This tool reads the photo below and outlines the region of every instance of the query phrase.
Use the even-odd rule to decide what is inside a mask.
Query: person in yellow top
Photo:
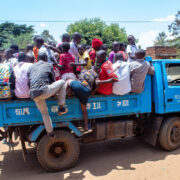
[[[81,44],[79,45],[78,45],[79,59],[79,63],[85,63],[88,65],[82,66],[84,67],[80,70],[84,69],[88,69],[87,70],[91,69],[92,66],[90,57],[88,51],[85,50],[85,46]]]

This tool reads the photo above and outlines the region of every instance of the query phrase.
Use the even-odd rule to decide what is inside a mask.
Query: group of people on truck
[[[50,137],[53,138],[54,136],[52,123],[45,100],[55,95],[57,96],[58,103],[59,107],[58,114],[60,116],[68,112],[66,105],[66,95],[74,95],[79,99],[84,119],[84,130],[87,131],[91,128],[88,125],[88,117],[86,107],[89,96],[96,94],[109,95],[113,94],[118,95],[124,95],[131,92],[140,93],[144,90],[144,81],[147,74],[154,75],[154,69],[149,62],[145,61],[145,51],[136,47],[135,43],[135,39],[133,35],[128,36],[128,46],[124,43],[116,41],[112,43],[112,50],[107,57],[107,53],[108,47],[100,39],[94,38],[91,46],[81,44],[81,34],[77,32],[73,34],[71,41],[70,35],[66,33],[62,35],[62,42],[57,45],[53,42],[45,43],[43,38],[39,36],[34,36],[34,41],[35,45],[29,44],[26,53],[20,52],[17,45],[13,45],[4,51],[4,60],[0,65],[0,99],[14,96],[21,99],[29,98],[33,99],[37,107],[41,113],[46,130]]]

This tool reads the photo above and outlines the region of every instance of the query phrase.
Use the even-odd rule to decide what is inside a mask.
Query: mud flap
[[[157,139],[159,132],[163,119],[163,117],[161,116],[153,116],[151,121],[151,125],[146,132],[143,138],[145,141],[146,142],[154,146],[156,145],[157,141]]]
[[[20,140],[22,149],[22,153],[24,161],[26,161],[26,156],[27,152],[25,142],[24,136],[24,132],[23,127],[18,127],[19,134],[20,136]]]

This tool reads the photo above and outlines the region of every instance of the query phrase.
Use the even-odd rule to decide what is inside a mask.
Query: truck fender
[[[154,146],[156,145],[159,132],[159,131],[161,127],[161,125],[163,121],[163,116],[153,116],[151,120],[151,125],[149,129],[145,134],[146,134],[145,137],[145,141],[150,144]]]
[[[75,136],[81,137],[83,135],[81,131],[75,126],[70,122],[63,122],[59,123],[55,123],[51,124],[53,125],[53,128],[63,127],[67,127],[77,135]],[[31,142],[35,142],[43,131],[45,130],[45,126],[44,125],[40,125],[28,135],[27,139]]]

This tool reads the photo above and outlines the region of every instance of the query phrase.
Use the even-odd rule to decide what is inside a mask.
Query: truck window
[[[166,68],[167,76],[168,86],[180,86],[180,63],[168,63],[170,64],[166,64]]]

